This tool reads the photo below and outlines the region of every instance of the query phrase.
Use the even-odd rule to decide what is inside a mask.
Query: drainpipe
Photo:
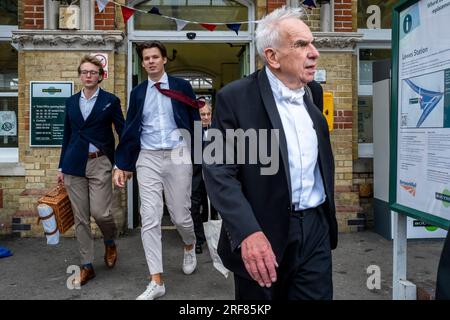
[[[53,30],[58,29],[59,15],[59,1],[51,0],[46,0],[45,2],[44,17],[44,29],[46,29]]]
[[[321,32],[331,32],[333,31],[332,24],[333,18],[332,7],[333,7],[331,3],[333,0],[318,0],[317,3],[320,4],[321,9],[320,10],[320,28]]]

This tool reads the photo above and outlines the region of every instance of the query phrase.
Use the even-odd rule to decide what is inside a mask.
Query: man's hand
[[[132,172],[126,171],[119,169],[115,169],[114,171],[113,180],[116,186],[121,187],[121,188],[125,186],[125,182],[132,177]]]
[[[243,240],[241,244],[241,253],[244,264],[247,270],[253,279],[258,282],[261,287],[270,287],[272,283],[276,282],[277,278],[276,269],[278,266],[275,255],[268,240],[265,236],[263,232],[259,231],[252,234]]]
[[[59,171],[57,174],[57,182],[58,184],[63,183],[64,183],[64,175],[63,173]]]

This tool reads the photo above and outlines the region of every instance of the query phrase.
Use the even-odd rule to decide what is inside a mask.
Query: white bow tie
[[[305,92],[303,88],[296,90],[292,90],[286,87],[280,87],[279,95],[280,100],[285,100],[291,103],[296,104],[300,104],[300,102]]]

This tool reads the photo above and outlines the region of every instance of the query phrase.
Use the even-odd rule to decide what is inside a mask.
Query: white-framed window
[[[12,31],[17,29],[18,20],[17,7],[18,0],[4,0],[0,2],[0,163],[18,163],[18,136],[19,132],[18,127],[18,55],[17,51],[11,44]]]
[[[380,60],[389,59],[391,54],[391,17],[392,8],[399,2],[396,0],[358,0],[358,13],[357,20],[358,32],[363,34],[363,39],[358,45],[358,154],[360,158],[373,158],[373,132],[374,128],[373,119],[373,88],[372,84],[373,68],[374,61]]]
[[[254,20],[254,3],[249,0],[141,0],[136,0],[129,3],[134,8],[148,12],[154,7],[157,7],[162,15],[188,21],[224,23],[235,22],[245,22]],[[177,24],[175,20],[164,18],[155,14],[145,13],[137,11],[128,22],[129,33],[131,40],[139,40],[143,37],[148,38],[150,34],[154,40],[162,40],[166,42],[172,40],[208,40],[220,38],[224,40],[236,41],[249,40],[254,30],[254,23],[242,23],[237,34],[225,25],[217,25],[213,32],[206,29],[199,24],[191,23],[187,23],[182,30],[177,31]]]

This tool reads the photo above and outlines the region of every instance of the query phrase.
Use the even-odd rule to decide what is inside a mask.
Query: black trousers
[[[448,231],[444,246],[441,255],[438,270],[437,276],[436,291],[436,300],[450,300],[450,230]]]
[[[207,221],[208,217],[208,198],[206,189],[202,174],[202,169],[201,165],[194,165],[193,168],[192,186],[191,203],[191,215],[193,220],[194,226],[194,230],[196,237],[196,241],[199,243],[203,243],[206,241],[204,232],[203,223]],[[211,219],[217,219],[217,212],[211,205]]]
[[[288,245],[281,262],[278,260],[277,280],[270,288],[260,287],[256,281],[234,275],[236,300],[331,300],[333,296],[332,273],[332,261],[329,234],[329,228],[323,208],[319,207],[305,210],[298,215],[291,216]]]

